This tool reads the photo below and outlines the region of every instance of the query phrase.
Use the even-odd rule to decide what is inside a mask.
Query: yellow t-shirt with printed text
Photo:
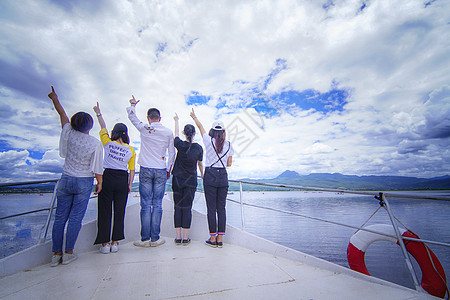
[[[99,133],[100,137],[104,150],[104,161],[103,166],[104,168],[122,170],[135,170],[135,158],[136,156],[134,148],[126,144],[120,144],[117,140],[113,141],[110,138],[106,129],[107,128],[102,128]]]

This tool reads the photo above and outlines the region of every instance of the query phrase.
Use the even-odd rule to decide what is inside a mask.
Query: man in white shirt
[[[131,106],[127,108],[128,117],[131,122],[140,132],[141,146],[138,162],[140,166],[139,179],[139,186],[141,210],[140,214],[141,220],[141,240],[133,242],[135,246],[144,247],[155,247],[164,244],[165,240],[160,237],[160,227],[162,215],[162,200],[165,193],[165,184],[170,175],[171,170],[175,159],[174,136],[171,130],[163,126],[160,122],[161,118],[159,110],[155,108],[150,108],[147,113],[148,124],[139,120],[136,114],[136,104],[141,100],[137,100],[133,97],[130,101]],[[166,161],[166,153],[168,153],[168,158]]]

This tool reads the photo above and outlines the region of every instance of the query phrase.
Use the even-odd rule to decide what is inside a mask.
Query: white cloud
[[[304,151],[305,154],[314,154],[325,153],[329,153],[333,151],[333,148],[328,145],[318,142],[317,142],[312,145],[306,148]]]
[[[12,170],[16,168],[20,168],[26,166],[26,160],[28,157],[29,153],[27,150],[19,151],[10,150],[5,152],[0,152],[0,161],[2,162],[1,166],[1,170],[4,171],[8,171]]]
[[[53,84],[69,116],[78,111],[92,112],[92,108],[98,100],[109,129],[118,121],[127,124],[133,145],[138,147],[139,135],[127,119],[125,109],[132,94],[142,100],[138,107],[138,116],[144,121],[147,108],[154,106],[161,110],[163,124],[172,129],[174,112],[179,113],[181,124],[192,123],[184,97],[193,91],[214,97],[210,104],[196,107],[197,114],[208,127],[217,116],[229,125],[239,116],[253,131],[257,138],[234,159],[234,165],[230,170],[232,178],[255,177],[274,177],[288,168],[305,175],[311,172],[336,172],[359,175],[380,174],[422,176],[440,176],[449,172],[449,77],[448,68],[450,64],[448,23],[450,3],[438,0],[425,8],[423,1],[406,1],[394,4],[388,1],[370,1],[362,12],[361,1],[339,0],[324,10],[325,1],[229,1],[220,3],[208,1],[187,2],[127,1],[88,1],[66,2],[28,0],[24,2],[3,1],[0,16],[0,124],[2,160],[9,156],[11,166],[26,163],[26,150],[46,153],[42,159],[28,158],[27,170],[39,175],[40,170],[56,170],[58,159],[49,157],[56,153],[60,130],[59,119],[46,95]],[[349,96],[342,112],[319,113],[298,108],[264,120],[264,130],[248,117],[242,109],[238,109],[241,99],[230,97],[233,108],[216,109],[214,105],[220,95],[245,93],[244,87],[256,87],[274,69],[277,59],[285,59],[287,67],[274,78],[264,91],[268,96],[291,89],[327,92],[334,85],[349,91]],[[97,123],[90,134],[97,135],[99,127]],[[235,81],[245,81],[249,84],[236,85]]]

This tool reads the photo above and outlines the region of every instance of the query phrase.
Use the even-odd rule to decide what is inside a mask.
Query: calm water
[[[349,241],[355,230],[350,228],[313,220],[302,217],[251,207],[244,207],[244,229],[249,232],[286,246],[340,265],[348,267],[346,252]],[[379,207],[379,202],[371,196],[347,195],[331,193],[292,191],[294,192],[243,192],[244,203],[273,208],[359,227],[363,225]],[[388,200],[395,215],[404,225],[424,239],[450,243],[450,201],[437,201],[395,198],[389,198]],[[366,253],[366,264],[371,275],[409,287],[414,288],[413,282],[405,263],[400,247],[389,242],[380,241],[371,245]],[[450,248],[432,245],[430,247],[444,266],[447,277],[450,273]],[[227,204],[227,222],[241,229],[240,205],[231,202]],[[370,221],[367,225],[379,223],[391,224],[387,212],[382,208]],[[194,204],[199,211],[205,212],[203,201],[199,200]],[[229,198],[239,201],[239,192],[234,192]],[[420,268],[412,258],[414,266],[419,272],[419,282],[421,277]],[[449,196],[449,192],[439,194]]]
[[[244,229],[249,232],[289,247],[343,266],[348,267],[346,253],[349,240],[355,230],[345,227],[269,210],[245,206],[244,211]],[[372,196],[348,195],[329,193],[294,191],[285,192],[243,192],[243,198],[245,203],[277,209],[355,226],[362,226],[380,205]],[[389,198],[392,210],[398,219],[408,228],[424,239],[450,243],[450,202],[411,199]],[[413,284],[406,266],[399,246],[388,242],[378,242],[371,245],[366,254],[366,264],[371,275],[413,288]],[[23,217],[16,217],[0,221],[0,258],[11,254],[35,244],[38,240],[41,228],[46,219],[47,213],[43,212]],[[48,207],[51,194],[35,194],[23,195],[0,195],[0,217],[25,211]],[[227,202],[227,222],[241,229],[241,215],[240,206],[232,202]],[[450,249],[446,247],[430,245],[444,267],[448,278],[450,272]],[[368,224],[382,223],[391,224],[387,214],[382,208]],[[96,199],[90,200],[84,223],[96,218]],[[205,202],[202,194],[198,194],[194,201],[194,208],[202,213],[206,211]],[[137,203],[140,198],[130,195],[129,204]],[[228,198],[239,201],[239,192],[234,192]],[[420,271],[418,265],[413,261],[416,269]],[[440,193],[447,196],[450,194]]]
[[[8,218],[0,221],[0,258],[5,257],[34,245],[39,242],[41,230],[47,219],[48,210],[23,216]],[[0,194],[0,218],[29,211],[48,208],[50,205],[52,194],[46,193],[42,194]],[[83,222],[84,223],[97,219],[97,198],[92,198],[89,202],[88,207]],[[140,197],[133,197],[138,193],[134,193],[128,197],[128,206],[139,202]],[[53,213],[47,236],[47,240],[51,238],[51,232],[53,221],[54,213]]]

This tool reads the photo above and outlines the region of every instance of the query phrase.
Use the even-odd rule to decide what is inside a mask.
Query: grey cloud
[[[62,160],[41,160],[36,166],[36,170],[40,171],[41,172],[45,172],[54,173],[58,174],[62,172]]]
[[[98,0],[94,1],[90,0],[62,0],[64,1],[56,0],[51,0],[52,3],[57,6],[60,7],[69,13],[73,13],[74,9],[80,10],[80,9],[91,14],[94,14],[99,12],[104,5],[103,6],[104,1]]]
[[[429,144],[423,141],[411,141],[405,140],[400,143],[397,151],[399,154],[403,154],[412,153],[416,154],[427,149],[428,145]]]
[[[11,106],[4,104],[0,104],[0,118],[3,119],[8,119],[12,117],[17,115],[17,109],[13,109]]]
[[[424,114],[426,119],[425,124],[419,127],[418,130],[419,134],[425,139],[445,139],[450,137],[450,86],[444,86],[430,93],[429,99],[425,102],[424,107],[425,112]]]
[[[17,55],[16,58],[20,61],[16,64],[0,59],[0,86],[2,85],[30,96],[37,99],[43,98],[42,95],[47,95],[49,92],[49,86],[48,77],[51,72],[49,67],[40,63],[30,56],[23,56]],[[40,71],[36,69],[35,65],[39,65]]]
[[[437,122],[434,120],[427,120],[427,124],[423,131],[423,137],[426,138],[449,138],[450,136],[450,116],[449,118],[441,121],[442,122]]]

